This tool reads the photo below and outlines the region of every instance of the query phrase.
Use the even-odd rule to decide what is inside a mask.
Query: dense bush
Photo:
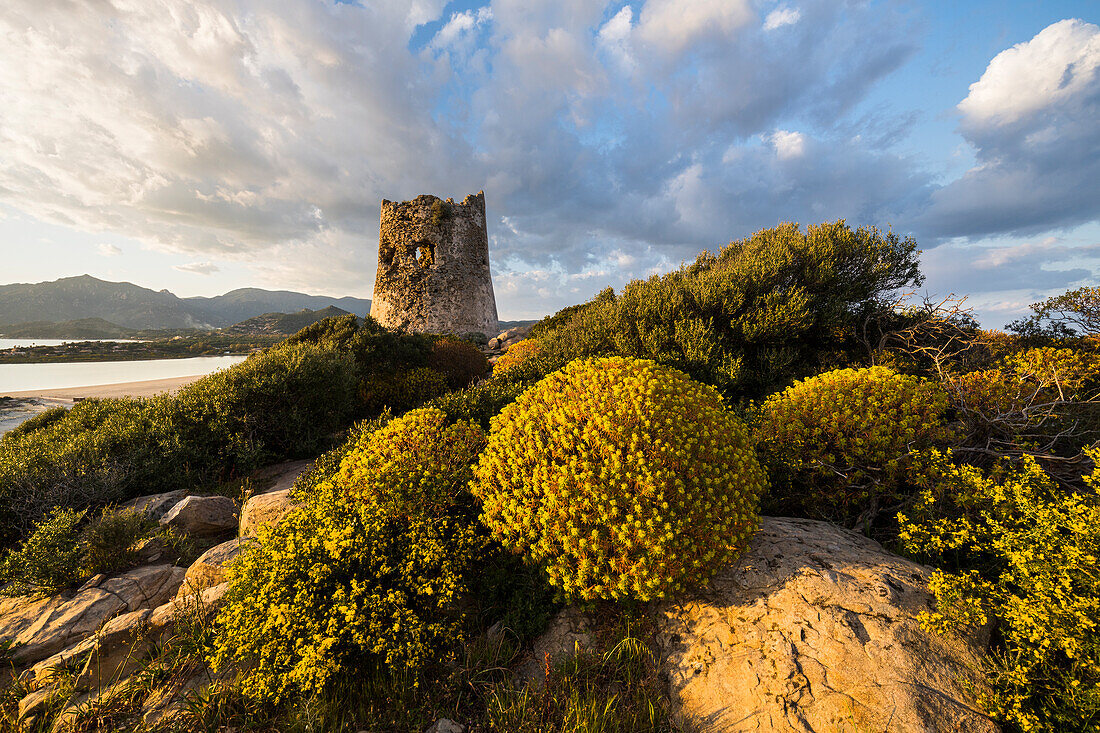
[[[233,367],[202,378],[172,395],[147,400],[121,399],[81,401],[65,414],[51,413],[49,418],[0,442],[0,546],[11,546],[53,507],[83,509],[123,501],[137,495],[190,487],[229,478],[277,459],[314,455],[329,444],[332,434],[345,426],[354,392],[353,363],[348,356],[314,345],[279,346]]]
[[[446,413],[436,409],[418,409],[390,422],[384,427],[360,438],[360,442],[346,454],[335,477],[335,483],[363,501],[379,504],[392,514],[405,515],[423,514],[436,515],[443,514],[456,504],[472,476],[471,467],[487,440],[479,427],[469,422],[457,422],[448,426]]]
[[[490,369],[488,360],[477,347],[466,341],[450,336],[446,336],[433,343],[428,362],[428,367],[444,375],[449,389],[460,389],[486,376]]]
[[[293,693],[316,693],[349,674],[362,675],[382,670],[413,675],[441,660],[461,637],[462,623],[461,601],[467,596],[471,569],[486,545],[484,534],[463,517],[452,515],[394,515],[380,504],[361,500],[354,486],[343,486],[337,481],[315,487],[311,500],[268,531],[233,565],[227,605],[219,617],[220,631],[212,661],[216,669],[236,668],[242,689],[253,698],[278,701]],[[424,475],[416,471],[399,493],[412,496]]]
[[[1015,468],[1005,464],[989,475],[972,466],[956,466],[942,456],[934,463],[933,482],[907,516],[899,517],[902,541],[911,553],[949,567],[955,572],[937,571],[930,586],[937,598],[937,610],[923,617],[925,627],[935,630],[980,626],[995,620],[995,650],[987,661],[992,695],[980,701],[992,715],[1022,731],[1096,731],[1100,714],[1100,635],[1100,508],[1095,491],[1100,488],[1100,468],[1085,478],[1092,490],[1086,495],[1061,489],[1033,459],[1026,458]],[[1100,451],[1091,451],[1092,460],[1100,460]]]
[[[523,383],[516,383],[496,378],[461,390],[448,393],[429,402],[426,407],[439,409],[447,415],[449,420],[466,420],[476,423],[486,430],[490,428],[491,419],[507,405],[514,401],[528,386]]]
[[[497,360],[493,368],[494,374],[499,375],[519,367],[526,361],[542,356],[545,351],[542,345],[537,339],[527,338],[512,345]]]
[[[3,592],[8,595],[53,592],[75,584],[87,577],[101,573],[110,573],[132,567],[139,563],[138,546],[141,540],[155,536],[165,537],[166,533],[144,515],[130,510],[106,511],[86,522],[87,510],[78,511],[56,508],[38,523],[19,549],[9,552],[0,564],[0,582],[8,583]]]
[[[483,517],[497,539],[547,566],[550,582],[568,598],[585,599],[633,597],[644,600],[663,596],[691,582],[705,582],[722,564],[738,554],[756,527],[756,500],[765,483],[743,426],[724,406],[716,391],[674,370],[649,361],[615,358],[576,361],[538,383],[495,418],[488,445],[478,464],[473,490],[483,502]]]
[[[1026,349],[1007,355],[1004,360],[1005,367],[1015,373],[1020,380],[1028,382],[1042,388],[1054,399],[1068,400],[1094,393],[1100,384],[1100,355],[1078,348],[1046,346]]]
[[[856,336],[876,323],[896,319],[892,304],[897,290],[921,283],[915,242],[870,228],[852,229],[842,221],[808,227],[804,232],[796,224],[785,224],[728,245],[716,256],[705,252],[692,264],[669,274],[629,283],[619,296],[608,290],[583,307],[563,312],[533,331],[551,354],[570,358],[614,353],[654,359],[717,387],[728,396],[757,398],[800,378],[867,356]]]
[[[353,400],[355,380],[352,362],[348,356],[329,349],[304,344],[277,347],[249,357],[245,362],[205,377],[181,389],[173,400],[166,401],[170,423],[179,437],[183,455],[193,460],[208,461],[231,470],[248,470],[278,458],[312,456],[327,446],[333,433],[346,423]]]
[[[897,373],[885,367],[831,371],[799,382],[766,400],[759,409],[755,427],[755,441],[773,484],[769,502],[776,510],[796,515],[848,521],[872,519],[879,510],[912,492],[920,483],[926,450],[947,440],[950,434],[944,417],[949,403],[944,389],[936,383]]]

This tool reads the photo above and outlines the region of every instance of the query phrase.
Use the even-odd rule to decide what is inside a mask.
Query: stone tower
[[[489,263],[484,192],[467,196],[460,204],[425,194],[406,202],[381,201],[378,267],[370,314],[383,325],[417,332],[494,334],[499,326]]]

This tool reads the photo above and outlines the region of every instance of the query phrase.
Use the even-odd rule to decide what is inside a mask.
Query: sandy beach
[[[21,399],[35,398],[68,401],[90,398],[135,397],[149,397],[159,393],[174,391],[206,375],[193,375],[173,378],[68,388],[60,388],[0,393],[0,398],[4,396]]]

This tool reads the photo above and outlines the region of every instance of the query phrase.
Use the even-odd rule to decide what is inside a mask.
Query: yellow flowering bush
[[[335,478],[336,483],[361,500],[380,504],[393,513],[404,514],[426,513],[439,514],[445,512],[465,489],[472,476],[471,465],[487,441],[480,427],[463,420],[447,427],[447,414],[437,408],[414,410],[371,433],[362,434],[357,445],[343,458]]]
[[[1096,386],[1100,379],[1100,355],[1079,349],[1046,346],[1024,350],[1011,354],[1004,359],[1005,366],[1015,372],[1020,378],[1034,383],[1050,392],[1052,397],[1066,399],[1077,397],[1082,390]]]
[[[927,629],[939,631],[996,622],[997,641],[987,670],[993,691],[980,700],[990,714],[1022,731],[1100,731],[1100,505],[1095,492],[1100,488],[1100,467],[1084,478],[1091,492],[1065,491],[1029,456],[1015,467],[1001,465],[988,475],[973,466],[954,466],[947,456],[937,455],[932,473],[934,480],[906,515],[899,515],[901,543],[911,552],[961,570],[954,572],[936,571],[931,584],[938,608],[921,619]],[[1093,461],[1100,462],[1100,451],[1088,451]]]
[[[518,367],[529,360],[540,357],[545,353],[545,349],[537,339],[527,338],[512,345],[498,358],[494,366],[494,374],[499,375]]]
[[[472,490],[483,502],[483,520],[503,544],[546,566],[550,583],[566,598],[580,600],[634,598],[645,600],[662,597],[691,583],[707,581],[722,564],[737,556],[757,526],[756,503],[766,483],[743,424],[725,408],[717,391],[676,370],[647,360],[616,357],[575,361],[536,384],[494,418],[488,444],[476,468]]]
[[[440,661],[461,637],[464,603],[488,545],[485,531],[457,501],[471,475],[470,466],[486,440],[480,428],[464,421],[447,427],[445,412],[422,408],[371,431],[360,431],[334,471],[329,466],[310,479],[304,505],[267,531],[233,565],[227,604],[219,619],[220,632],[212,662],[218,670],[236,666],[243,692],[258,699],[279,700],[294,692],[321,692],[330,680],[368,668],[417,673],[427,665]]]
[[[948,398],[941,385],[880,367],[834,370],[801,381],[767,399],[757,411],[755,438],[763,462],[767,465],[773,486],[772,500],[780,511],[849,521],[862,514],[865,520],[872,518],[879,505],[907,492],[909,484],[920,481],[924,451],[951,436],[945,418]]]
[[[461,636],[462,620],[459,601],[466,595],[471,567],[484,546],[484,535],[468,522],[454,516],[393,516],[377,503],[359,501],[336,486],[322,486],[314,501],[297,509],[262,535],[231,567],[227,603],[218,617],[218,634],[211,662],[216,670],[236,669],[242,693],[259,700],[280,701],[295,693],[321,693],[331,680],[381,669],[414,674],[443,658]]]

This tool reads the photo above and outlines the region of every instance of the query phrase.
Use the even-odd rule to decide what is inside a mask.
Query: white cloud
[[[613,58],[623,71],[629,73],[635,68],[636,64],[631,46],[630,39],[632,31],[633,15],[632,7],[625,6],[602,26],[597,35],[597,42],[600,47]]]
[[[122,250],[118,246],[108,243],[102,243],[98,245],[97,250],[101,257],[114,257],[122,254]]]
[[[769,31],[797,23],[801,18],[801,11],[796,8],[789,8],[785,6],[781,6],[768,14],[764,23],[764,30]]]
[[[1030,40],[1003,51],[993,58],[979,80],[970,86],[969,94],[958,106],[966,126],[976,128],[1005,126],[1022,120],[1046,109],[1075,103],[1080,97],[1094,91],[1100,59],[1100,30],[1094,25],[1077,20],[1067,19],[1050,25]]]
[[[805,151],[805,138],[802,133],[783,130],[776,130],[769,138],[776,152],[777,157],[781,160],[787,160],[802,157]]]
[[[204,262],[195,262],[182,265],[176,265],[172,268],[181,272],[197,274],[208,276],[216,272],[221,271],[219,267],[211,262],[208,261]]]
[[[455,45],[464,38],[469,41],[473,31],[486,24],[492,20],[492,10],[490,6],[485,6],[476,11],[470,10],[453,14],[451,18],[437,33],[431,41],[431,46],[436,49],[441,49],[451,47]]]
[[[680,53],[701,39],[709,37],[727,37],[751,22],[755,15],[747,0],[694,0],[687,2],[680,0],[648,0],[640,11],[638,30],[639,35],[643,41],[667,53]]]
[[[1078,20],[1064,20],[1047,27],[1030,40],[999,53],[957,108],[961,114],[960,131],[975,151],[976,165],[963,176],[936,192],[922,224],[934,233],[948,236],[979,235],[1004,232],[1027,233],[1080,224],[1100,218],[1100,197],[1096,193],[1096,181],[1100,179],[1100,91],[1100,27]]]

